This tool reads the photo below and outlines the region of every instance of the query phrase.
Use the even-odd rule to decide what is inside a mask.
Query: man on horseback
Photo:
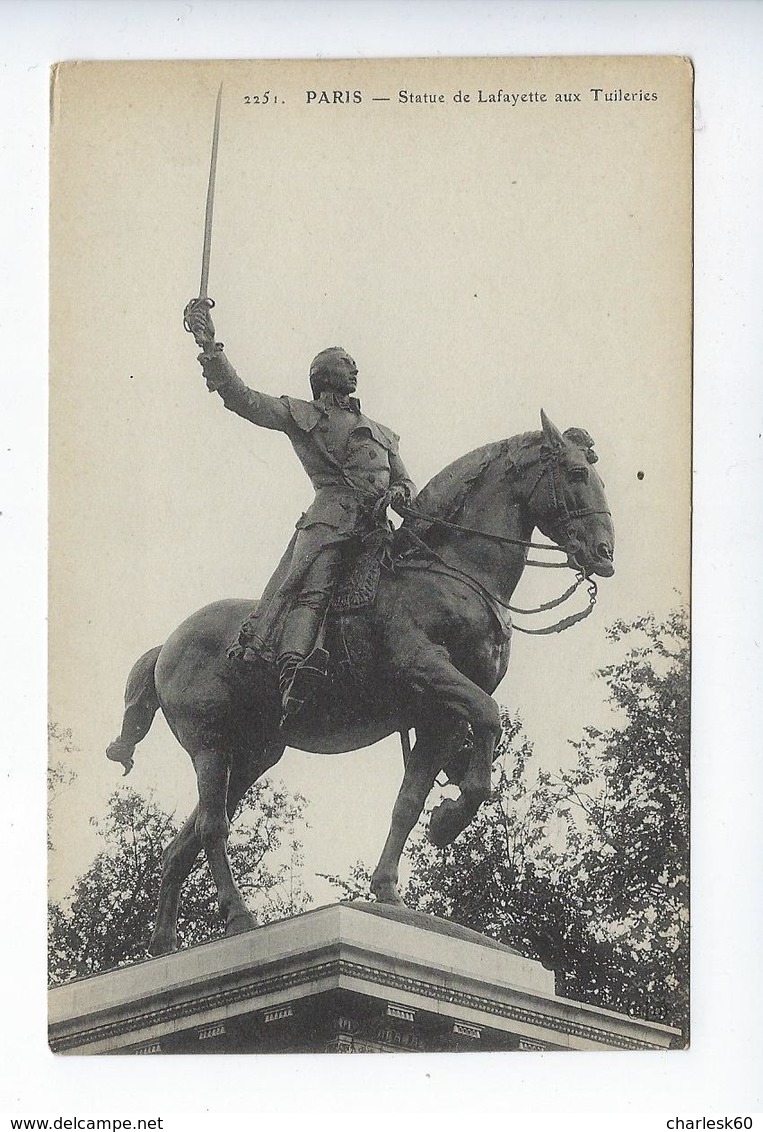
[[[245,661],[257,658],[277,662],[283,713],[282,724],[298,712],[325,670],[326,655],[321,646],[322,632],[332,592],[345,556],[381,527],[388,529],[385,509],[408,507],[416,491],[399,455],[397,434],[365,416],[356,397],[357,367],[347,351],[337,346],[322,351],[312,360],[309,373],[312,401],[283,396],[276,397],[247,388],[216,341],[208,298],[189,302],[184,319],[203,349],[198,357],[208,388],[220,395],[226,408],[257,425],[286,433],[316,491],[314,502],[297,523],[295,533],[256,610],[243,624],[238,642],[229,650],[230,657]]]

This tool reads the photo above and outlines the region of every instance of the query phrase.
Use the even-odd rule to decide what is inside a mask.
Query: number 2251
[[[244,95],[244,103],[248,105],[265,105],[271,102],[276,103],[278,102],[278,96],[267,90],[260,94]]]

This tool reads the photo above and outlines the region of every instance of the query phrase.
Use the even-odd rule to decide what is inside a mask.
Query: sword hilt
[[[183,317],[183,325],[185,330],[193,335],[197,344],[205,353],[210,355],[215,352],[215,328],[209,312],[215,307],[214,300],[206,296],[193,299],[185,306]]]

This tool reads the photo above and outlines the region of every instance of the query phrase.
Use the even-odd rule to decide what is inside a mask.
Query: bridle
[[[512,625],[517,631],[530,635],[545,635],[561,632],[589,616],[595,606],[597,595],[597,584],[593,578],[586,579],[581,569],[576,572],[576,581],[558,597],[533,608],[524,608],[513,606],[499,598],[470,574],[447,563],[435,550],[407,528],[405,533],[417,544],[418,548],[438,559],[440,566],[438,572],[447,572],[459,577],[489,601],[494,613],[497,607],[522,615],[535,615],[563,605],[587,580],[588,586],[588,605],[584,610],[562,619],[554,625],[537,629],[530,629],[517,625]],[[566,538],[572,521],[598,514],[612,515],[609,510],[591,508],[569,509],[565,501],[559,465],[560,447],[543,446],[536,462],[542,466],[527,496],[528,503],[544,479],[549,476],[553,510],[542,518],[552,530],[559,529]],[[500,543],[569,554],[561,545],[518,539],[481,530],[426,514],[408,507],[401,506],[396,508],[401,515],[466,534],[470,534]],[[527,559],[526,565],[539,568],[571,568],[567,562],[546,562]],[[512,461],[508,468],[516,468]]]
[[[549,475],[553,508],[551,514],[543,517],[551,528],[559,527],[566,533],[572,521],[598,514],[612,515],[609,510],[591,508],[569,509],[565,500],[560,471],[560,448],[543,445],[537,461],[541,466],[541,470],[527,496],[528,505],[540,483]],[[591,461],[595,460],[594,453]]]

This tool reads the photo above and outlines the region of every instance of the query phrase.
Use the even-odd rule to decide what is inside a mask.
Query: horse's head
[[[587,577],[594,574],[609,578],[613,573],[614,529],[603,483],[594,466],[597,458],[591,437],[584,429],[570,428],[562,434],[541,409],[542,431],[539,458],[528,472],[525,500],[535,526],[567,552],[569,565],[581,571]]]

